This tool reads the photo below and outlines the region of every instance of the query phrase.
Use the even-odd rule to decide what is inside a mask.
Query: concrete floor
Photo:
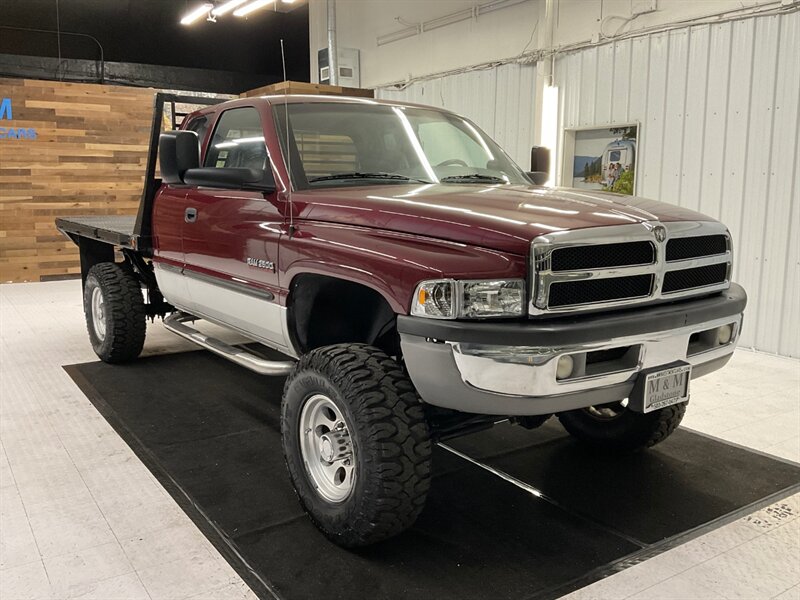
[[[256,598],[61,369],[62,365],[96,360],[87,340],[81,306],[80,281],[0,285],[0,600],[75,598],[177,600],[185,598],[222,600]],[[800,599],[800,493],[567,596],[571,599],[662,598],[761,598]],[[739,350],[727,368],[693,383],[692,402],[683,426],[800,463],[800,362]],[[149,326],[146,355],[195,349],[156,324]]]

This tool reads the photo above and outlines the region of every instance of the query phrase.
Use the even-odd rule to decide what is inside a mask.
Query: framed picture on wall
[[[562,171],[562,185],[576,188],[612,192],[630,195],[636,194],[636,171],[639,147],[640,125],[636,123],[565,130],[564,149],[564,159]]]

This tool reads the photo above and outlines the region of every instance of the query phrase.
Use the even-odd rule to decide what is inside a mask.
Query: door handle
[[[185,209],[184,219],[186,223],[192,223],[196,222],[197,216],[197,209],[190,207]]]

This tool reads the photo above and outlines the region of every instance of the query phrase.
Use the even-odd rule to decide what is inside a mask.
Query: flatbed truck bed
[[[74,240],[82,237],[117,246],[121,248],[135,250],[140,250],[140,236],[135,233],[136,215],[100,215],[98,216],[84,216],[56,219],[56,225],[59,230]]]

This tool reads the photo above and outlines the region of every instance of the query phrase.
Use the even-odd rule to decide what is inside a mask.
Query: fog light
[[[720,327],[717,330],[717,341],[718,345],[725,345],[731,342],[733,332],[733,328],[732,324],[728,324]]]
[[[572,374],[574,366],[574,361],[571,355],[564,355],[559,358],[557,365],[556,376],[557,379],[566,379]]]

